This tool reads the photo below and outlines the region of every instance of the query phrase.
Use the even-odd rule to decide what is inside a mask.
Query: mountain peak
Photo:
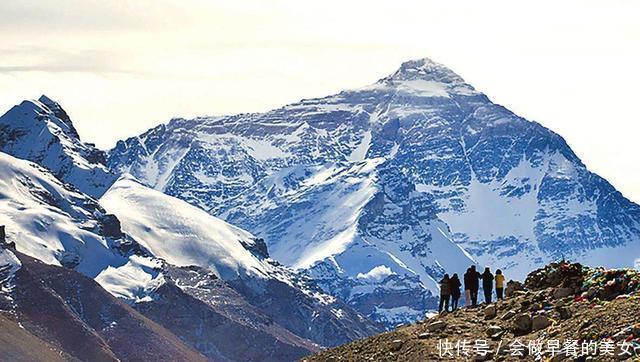
[[[443,83],[447,83],[464,84],[464,80],[449,68],[428,58],[422,58],[418,59],[410,60],[401,64],[400,68],[391,75],[383,79],[383,81],[401,81],[416,80],[433,81]]]
[[[68,130],[69,135],[79,140],[79,135],[72,122],[69,116],[59,103],[53,100],[47,96],[43,94],[38,99],[38,101],[51,111],[55,117],[59,118],[66,126]]]
[[[48,107],[59,107],[59,105],[58,103],[47,96],[43,94],[38,99],[38,101],[42,103]]]

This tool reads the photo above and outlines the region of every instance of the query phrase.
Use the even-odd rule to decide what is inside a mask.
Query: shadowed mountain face
[[[426,59],[405,62],[395,73],[369,86],[318,99],[305,100],[266,113],[191,119],[177,119],[122,142],[109,152],[108,163],[113,170],[130,173],[149,186],[197,206],[264,239],[274,259],[312,275],[328,292],[345,300],[360,311],[390,326],[420,317],[425,309],[433,306],[438,280],[445,272],[462,274],[471,262],[503,269],[508,277],[523,277],[529,270],[560,257],[613,267],[633,265],[640,251],[640,207],[626,199],[606,181],[588,170],[559,135],[494,103],[446,67]]]
[[[0,297],[4,323],[10,326],[18,322],[22,327],[25,340],[17,344],[4,345],[0,348],[13,348],[17,360],[25,359],[30,356],[29,348],[51,349],[59,351],[58,359],[102,361],[161,359],[170,360],[206,360],[200,353],[181,342],[176,336],[140,314],[108,293],[94,281],[75,271],[46,264],[18,252],[0,249],[3,261],[12,260],[12,269],[4,268],[0,273],[1,290]],[[46,360],[47,353],[35,353],[34,358]]]

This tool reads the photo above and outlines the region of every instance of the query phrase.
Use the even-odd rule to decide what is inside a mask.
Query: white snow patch
[[[95,279],[102,287],[116,297],[135,302],[142,302],[152,300],[151,294],[159,287],[165,283],[165,279],[159,271],[161,264],[160,260],[133,255],[125,265],[118,267],[114,267],[110,266],[99,274]]]
[[[135,239],[157,257],[177,266],[196,265],[211,270],[223,279],[234,279],[243,274],[264,275],[266,267],[240,244],[240,240],[250,240],[254,238],[251,234],[210,215],[204,211],[185,202],[146,187],[131,179],[121,177],[100,200],[101,205],[110,212],[116,214],[120,220],[124,231]]]
[[[0,267],[6,268],[6,275],[12,275],[20,269],[22,265],[19,259],[15,255],[14,253],[9,250],[5,249],[0,249]]]
[[[356,148],[352,152],[348,158],[348,160],[353,162],[356,161],[362,161],[364,160],[369,149],[371,145],[372,135],[371,130],[364,133],[360,142]]]
[[[416,79],[412,80],[400,81],[397,87],[398,90],[418,96],[423,97],[444,97],[449,98],[448,88],[446,84],[439,82],[420,79]]]

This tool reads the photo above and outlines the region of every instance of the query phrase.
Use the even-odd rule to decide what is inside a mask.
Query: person
[[[449,287],[450,285],[451,307],[452,312],[458,308],[458,302],[461,294],[460,290],[461,284],[457,273],[454,273],[450,280]]]
[[[504,286],[504,282],[505,278],[500,269],[496,270],[495,280],[496,292],[497,300],[502,300],[503,298]]]
[[[448,274],[445,274],[443,278],[440,282],[440,292],[439,313],[443,312],[443,306],[445,312],[448,312],[449,307],[450,289],[450,278]]]
[[[472,265],[467,271],[464,276],[465,289],[469,291],[469,297],[467,300],[467,305],[477,306],[477,301],[479,286],[479,280],[481,277],[480,273],[477,272],[475,265]]]
[[[471,284],[469,280],[470,272],[471,268],[468,268],[463,276],[465,292],[465,302],[467,306],[471,305],[471,295],[470,286]]]
[[[485,302],[489,305],[492,301],[493,284],[494,278],[493,274],[490,272],[490,268],[489,267],[485,267],[485,269],[482,275],[483,287]]]

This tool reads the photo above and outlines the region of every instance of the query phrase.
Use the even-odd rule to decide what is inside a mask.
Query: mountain
[[[81,360],[104,361],[159,359],[206,361],[204,357],[193,349],[188,347],[172,334],[109,294],[91,279],[75,271],[43,263],[21,253],[7,249],[0,249],[0,322],[3,326],[3,331],[10,331],[10,340],[0,343],[0,350],[7,351],[3,355],[3,359],[12,355],[14,360]]]
[[[101,201],[122,215],[122,220],[106,211],[95,199],[58,180],[50,171],[33,163],[0,153],[0,224],[6,227],[6,246],[13,247],[23,265],[28,261],[31,269],[16,269],[19,264],[10,254],[0,259],[0,271],[10,271],[1,281],[9,281],[16,270],[39,270],[33,281],[3,286],[1,290],[11,291],[8,310],[29,308],[29,301],[44,298],[30,295],[17,299],[13,294],[30,293],[29,283],[55,283],[56,294],[43,301],[38,308],[73,309],[74,313],[64,313],[40,321],[39,327],[58,335],[57,324],[69,322],[70,333],[86,333],[74,320],[85,317],[83,305],[57,305],[57,300],[81,299],[94,306],[101,306],[95,297],[108,293],[163,328],[162,332],[181,342],[183,347],[215,360],[294,360],[319,349],[321,345],[332,346],[375,333],[381,328],[342,303],[323,293],[311,281],[270,260],[266,248],[253,236],[177,199],[146,188],[127,178],[117,181]],[[122,356],[112,351],[129,348],[126,341],[117,339],[103,348],[99,338],[95,343],[106,353],[100,359]],[[62,352],[75,356],[74,345],[67,340],[66,345],[59,341],[53,344]],[[26,317],[21,317],[13,322],[23,323]],[[46,275],[55,275],[55,280],[48,280]],[[50,342],[47,336],[43,348]]]
[[[58,103],[43,95],[37,100],[27,100],[16,106],[0,117],[0,150],[15,157],[32,161],[37,163],[53,172],[59,179],[94,197],[99,197],[115,180],[117,176],[109,170],[106,164],[106,154],[92,145],[82,142],[67,113]]]
[[[185,202],[148,188],[131,179],[125,177],[116,182],[99,201],[108,210],[118,215],[124,231],[140,243],[150,253],[171,265],[169,273],[179,286],[189,294],[196,292],[198,298],[207,301],[215,297],[207,286],[212,276],[223,280],[250,305],[254,306],[269,318],[295,335],[311,340],[323,346],[333,346],[370,335],[380,330],[378,326],[335,298],[325,293],[310,279],[299,275],[271,259],[263,242],[247,232],[210,215],[204,211]],[[236,295],[230,299],[239,299]]]
[[[21,299],[15,299],[15,309],[31,308],[31,314],[49,308],[54,310],[71,308],[83,318],[88,305],[99,307],[94,313],[110,313],[101,306],[109,300],[95,299],[98,288],[103,297],[107,292],[167,329],[166,333],[209,358],[216,360],[293,360],[319,348],[310,341],[298,336],[279,326],[241,297],[217,300],[213,303],[207,303],[183,291],[181,280],[174,280],[169,271],[174,269],[121,230],[119,221],[113,214],[109,214],[92,198],[59,181],[47,170],[29,162],[0,153],[0,224],[7,226],[7,241],[14,243],[17,252],[46,263],[46,267],[33,262],[32,267],[38,266],[42,272],[32,279],[40,280],[51,274],[55,275],[56,287],[68,294],[48,297],[27,294]],[[55,314],[47,312],[37,325],[59,335],[58,327],[73,333],[94,333],[90,330],[84,332],[83,326],[74,324],[77,317],[72,313]],[[73,350],[81,347],[80,338],[63,335],[60,349],[72,355],[81,354],[81,359],[106,359],[113,349],[129,348],[125,340],[118,340],[104,348],[106,355],[89,357]],[[203,272],[202,287],[186,284],[185,289],[194,289],[212,294],[230,294],[233,289],[221,280],[214,289],[206,285],[213,277]],[[198,323],[205,323],[199,331],[201,340],[190,339],[188,335],[177,333],[175,320],[191,321],[190,330]],[[242,335],[257,341],[252,349],[237,340],[229,340],[221,330]],[[31,279],[25,279],[24,283],[17,283],[13,290],[20,295],[32,292],[28,287]],[[56,306],[57,299],[69,300],[70,296],[84,300],[80,305]],[[220,303],[233,304],[235,308],[222,309],[216,305]],[[41,300],[36,309],[28,303],[32,300]],[[78,287],[93,279],[90,287]],[[170,310],[157,314],[168,305]],[[21,324],[27,316],[16,319]],[[213,331],[217,332],[218,338],[212,338]],[[65,269],[52,269],[51,266],[59,266]],[[98,347],[104,344],[97,338]],[[114,359],[120,355],[115,354],[108,358]]]
[[[589,171],[559,135],[492,102],[451,70],[426,58],[403,63],[397,71],[369,86],[321,98],[309,99],[264,113],[174,120],[119,143],[107,155],[110,168],[133,176],[150,187],[183,200],[244,229],[264,239],[274,259],[314,277],[327,292],[346,301],[361,312],[389,326],[421,318],[425,309],[434,307],[438,279],[446,272],[461,274],[472,263],[500,268],[510,277],[520,278],[533,268],[563,257],[611,267],[633,265],[640,254],[640,207],[625,198],[605,180]]]
[[[15,244],[18,251],[52,265],[63,266],[77,271],[92,278],[96,277],[108,267],[119,267],[127,264],[132,253],[137,247],[136,243],[122,234],[117,218],[107,212],[91,197],[58,180],[49,170],[30,162],[18,159],[0,152],[0,224],[6,227],[7,239]],[[152,263],[147,257],[145,262]]]

